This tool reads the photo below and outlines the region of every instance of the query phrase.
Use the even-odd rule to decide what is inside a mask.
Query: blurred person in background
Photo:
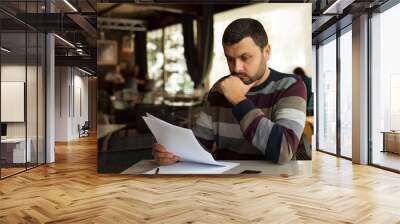
[[[313,100],[312,85],[312,81],[310,77],[306,75],[305,71],[300,67],[296,67],[293,71],[294,74],[299,76],[302,79],[306,86],[307,92],[307,116],[313,116]]]

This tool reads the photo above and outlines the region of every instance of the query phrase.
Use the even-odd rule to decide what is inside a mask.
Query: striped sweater
[[[286,74],[270,69],[270,74],[268,78],[264,83],[252,88],[246,95],[247,99],[234,106],[218,91],[218,82],[212,87],[208,95],[203,109],[193,129],[194,134],[202,145],[213,154],[216,159],[261,159],[270,160],[276,163],[283,164],[291,160],[298,147],[301,136],[304,128],[306,117],[306,88],[303,82],[294,75]],[[215,142],[217,147],[212,147]]]

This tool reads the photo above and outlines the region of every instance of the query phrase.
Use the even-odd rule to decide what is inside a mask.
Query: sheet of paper
[[[158,143],[164,146],[170,152],[180,157],[182,162],[190,162],[208,164],[218,166],[224,166],[222,163],[215,161],[211,154],[204,149],[198,142],[192,131],[192,130],[176,126],[168,123],[148,114],[148,116],[143,118],[146,123],[155,137]]]
[[[219,162],[225,166],[212,166],[205,164],[196,163],[188,162],[179,162],[174,164],[166,166],[161,166],[160,165],[158,174],[220,174],[233,168],[239,165],[239,163],[223,162]],[[144,173],[145,174],[155,174],[157,168],[156,168]]]

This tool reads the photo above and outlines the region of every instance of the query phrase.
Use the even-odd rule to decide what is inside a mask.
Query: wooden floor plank
[[[56,163],[42,166],[0,181],[0,223],[400,223],[400,175],[373,167],[353,164],[349,161],[314,151],[313,174],[311,178],[301,177],[220,177],[216,178],[200,177],[162,177],[156,178],[103,174],[97,174],[97,153],[96,138],[93,136],[73,142],[56,144]]]

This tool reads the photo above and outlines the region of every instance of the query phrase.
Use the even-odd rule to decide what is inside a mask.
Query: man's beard
[[[235,73],[234,75],[239,77],[244,84],[249,85],[261,79],[265,73],[266,69],[266,64],[263,59],[260,64],[259,68],[256,74],[252,77],[247,76],[247,74],[243,73]]]

